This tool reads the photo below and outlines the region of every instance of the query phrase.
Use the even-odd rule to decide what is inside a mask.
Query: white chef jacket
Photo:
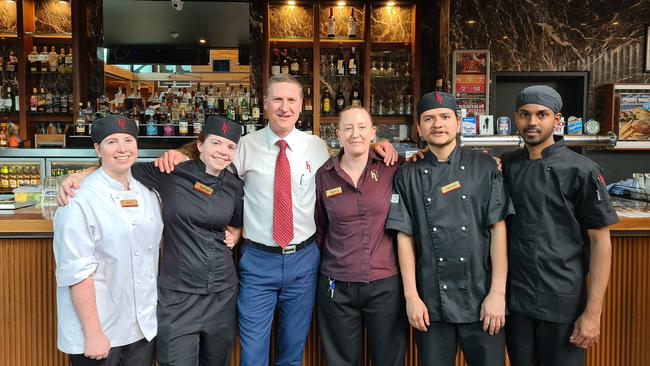
[[[129,190],[125,191],[122,184],[116,181],[100,168],[87,177],[67,206],[58,209],[54,217],[54,239],[53,244],[56,263],[58,332],[58,349],[69,354],[84,354],[84,336],[79,318],[72,302],[69,287],[82,281],[90,276],[94,279],[98,315],[103,331],[110,341],[111,348],[131,344],[143,338],[150,340],[157,334],[156,310],[157,294],[156,280],[159,250],[163,226],[159,202],[155,194],[129,176]],[[122,207],[131,204],[137,199],[137,207]]]
[[[240,177],[244,182],[244,237],[255,242],[271,246],[278,246],[273,239],[273,211],[275,167],[279,149],[275,144],[280,138],[272,132],[270,128],[266,127],[242,137],[239,142],[237,152],[233,163]],[[292,183],[292,199],[294,230],[294,237],[290,244],[299,243],[307,239],[315,233],[314,213],[316,198],[315,176],[317,171],[329,158],[327,145],[322,139],[294,128],[284,139],[288,145],[286,152],[291,171]]]

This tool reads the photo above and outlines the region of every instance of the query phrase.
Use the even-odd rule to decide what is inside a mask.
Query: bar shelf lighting
[[[524,140],[518,135],[497,136],[461,136],[461,146],[466,147],[482,147],[486,146],[515,147],[524,147]],[[610,131],[607,135],[563,135],[564,139],[567,145],[571,146],[590,147],[615,147],[617,143],[617,135]]]

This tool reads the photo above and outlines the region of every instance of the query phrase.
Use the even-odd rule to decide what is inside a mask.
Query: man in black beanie
[[[457,140],[461,124],[456,112],[456,102],[451,94],[434,92],[423,95],[417,106],[419,135],[427,142],[428,150],[420,161],[402,166],[395,177],[391,206],[386,228],[397,231],[398,255],[404,288],[407,312],[410,324],[417,329],[416,338],[421,364],[426,365],[454,365],[459,342],[469,366],[505,364],[504,335],[500,330],[505,324],[505,291],[507,271],[505,218],[513,212],[504,190],[502,177],[492,158],[479,152],[462,151]]]
[[[508,218],[509,262],[508,291],[508,306],[510,313],[507,319],[506,332],[508,353],[512,366],[547,365],[584,365],[584,349],[597,342],[600,330],[600,317],[610,269],[611,247],[608,227],[618,221],[606,188],[602,170],[596,163],[568,149],[562,137],[553,135],[554,127],[561,119],[562,98],[555,90],[547,86],[531,86],[523,90],[515,100],[515,126],[525,142],[525,147],[503,155],[502,160],[505,181],[517,214]],[[589,272],[589,286],[585,287],[585,277]]]

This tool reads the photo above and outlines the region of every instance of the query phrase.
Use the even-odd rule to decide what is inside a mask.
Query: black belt
[[[244,243],[254,248],[262,250],[267,252],[279,254],[292,254],[305,248],[314,242],[315,235],[313,235],[305,240],[297,244],[293,244],[287,245],[284,249],[279,246],[270,246],[255,242],[248,239],[244,239]]]

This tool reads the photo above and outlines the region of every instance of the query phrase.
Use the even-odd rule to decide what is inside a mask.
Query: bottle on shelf
[[[92,108],[91,103],[90,101],[87,101],[87,106],[83,113],[85,125],[87,126],[86,131],[87,129],[87,134],[90,135],[92,131],[92,124],[94,121],[94,112]],[[82,107],[81,105],[80,108]]]
[[[332,100],[330,95],[329,90],[326,89],[323,96],[322,101],[322,113],[323,115],[327,115],[331,114]]]
[[[71,95],[69,96],[61,93],[60,98],[60,113],[67,113],[71,112],[71,107],[72,105],[69,99]]]
[[[52,113],[58,114],[56,113],[61,113],[61,95],[58,93],[54,93],[52,99]]]
[[[30,112],[34,113],[38,112],[38,94],[36,86],[35,88],[34,86],[32,94],[30,97],[29,102],[30,108]]]
[[[173,136],[175,135],[174,126],[172,121],[171,116],[168,112],[163,127],[163,135],[166,136]]]
[[[72,73],[73,67],[73,56],[72,49],[70,46],[68,49],[68,53],[65,57],[66,72],[68,73]]]
[[[5,71],[4,58],[2,54],[0,52],[0,72],[1,72]]]
[[[350,99],[350,105],[357,106],[362,106],[362,101],[359,94],[358,88],[355,85],[352,90],[351,96]]]
[[[339,84],[338,88],[338,92],[336,97],[336,101],[335,108],[336,112],[339,113],[345,108],[345,98],[343,94],[341,89],[341,85]]]
[[[203,110],[203,106],[199,103],[196,108],[195,115],[192,126],[193,126],[193,135],[198,136],[202,131],[205,119],[205,116]]]
[[[355,8],[351,7],[351,14],[348,21],[348,38],[356,38],[357,36],[357,21],[354,15],[354,9]]]
[[[46,105],[45,89],[44,88],[40,88],[40,93],[38,94],[37,111],[37,112],[41,113],[45,113]]]
[[[86,135],[86,128],[84,115],[83,104],[81,101],[79,104],[79,111],[76,119],[75,120],[75,135],[81,136]]]
[[[50,90],[48,90],[45,96],[45,112],[49,114],[53,113],[53,96]]]
[[[146,135],[149,136],[157,136],[158,134],[158,129],[154,117],[153,113],[150,113],[146,124]]]
[[[251,115],[251,120],[256,124],[258,124],[260,119],[260,108],[258,104],[258,98],[253,96],[252,100]]]
[[[18,69],[18,62],[19,62],[18,58],[13,50],[12,49],[9,53],[5,67],[6,72],[16,72]]]
[[[345,75],[345,55],[344,55],[342,43],[340,44],[339,45],[339,51],[337,61],[337,66],[336,73],[339,77]]]
[[[287,49],[284,49],[283,55],[283,59],[281,67],[281,73],[284,74],[289,74],[289,64],[288,60],[289,56],[288,57]]]
[[[443,80],[444,79],[440,78],[436,80],[435,91],[444,92],[443,81]]]
[[[274,53],[273,62],[271,66],[271,74],[274,75],[279,74],[281,71],[279,56],[279,51],[278,49],[274,49]]]
[[[9,135],[8,126],[8,121],[5,119],[0,122],[0,148],[6,148],[8,145],[8,133]]]
[[[181,109],[180,116],[180,118],[178,122],[179,134],[181,136],[187,136],[189,133],[189,126],[188,122],[186,118],[185,111],[184,109]]]
[[[49,54],[47,50],[47,46],[43,46],[43,51],[39,54],[40,64],[40,71],[43,72],[47,72],[49,67]]]
[[[61,73],[65,73],[67,72],[65,60],[66,59],[65,50],[64,48],[60,48],[60,51],[58,59],[58,72]]]
[[[28,55],[29,68],[30,72],[35,73],[39,70],[40,64],[40,56],[37,50],[37,46],[33,46],[32,50]]]
[[[304,105],[303,110],[308,114],[312,114],[313,112],[313,98],[311,94],[311,88],[307,86],[307,90],[306,95],[304,99]]]
[[[50,51],[48,55],[48,64],[49,66],[48,71],[51,72],[58,72],[59,60],[59,55],[56,51],[55,46],[52,46]]]
[[[310,72],[311,67],[310,63],[305,56],[302,61],[301,68],[300,73],[301,71],[301,75],[306,76],[308,76]]]
[[[348,71],[349,75],[357,75],[358,73],[358,63],[357,59],[356,48],[352,47],[348,63]]]
[[[294,50],[294,56],[291,61],[290,66],[290,74],[294,76],[298,76],[301,74],[300,69],[299,57],[298,56],[297,51]]]
[[[336,31],[335,20],[333,12],[333,7],[330,7],[330,14],[327,20],[327,37],[330,38],[335,38],[336,36]]]

